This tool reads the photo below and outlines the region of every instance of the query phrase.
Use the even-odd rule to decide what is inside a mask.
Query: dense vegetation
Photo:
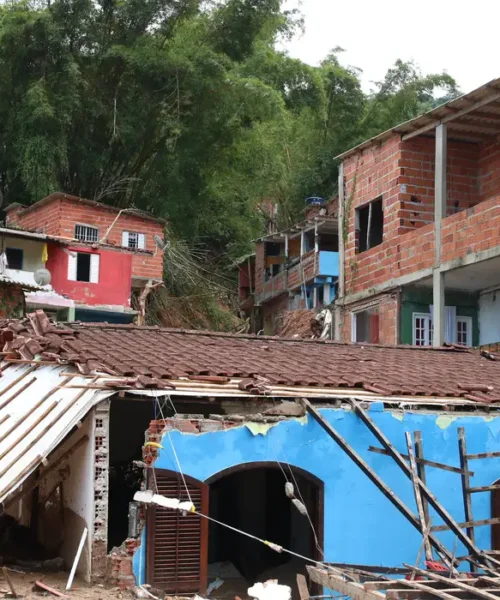
[[[24,1],[4,3],[0,8],[0,188],[4,204],[14,201],[30,203],[58,189],[121,206],[134,205],[168,218],[174,238],[188,240],[191,265],[203,263],[221,267],[248,250],[251,241],[262,229],[260,202],[267,197],[279,203],[282,220],[295,219],[307,195],[329,197],[335,192],[336,168],[333,157],[354,144],[417,114],[457,92],[454,80],[447,74],[423,76],[412,63],[398,62],[368,95],[362,91],[359,70],[341,65],[341,51],[336,49],[316,68],[276,50],[276,41],[296,34],[300,26],[299,14],[284,11],[279,0],[64,0]],[[197,292],[194,278],[188,293]]]

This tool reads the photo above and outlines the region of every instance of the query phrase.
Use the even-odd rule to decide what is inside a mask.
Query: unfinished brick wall
[[[480,173],[479,184],[479,192],[481,201],[500,195],[500,142],[480,145],[479,168]]]
[[[406,186],[406,193],[400,192],[400,233],[404,233],[426,225],[434,221],[435,165],[435,142],[434,138],[418,137],[401,143],[401,156],[399,161],[400,171],[399,183]],[[447,214],[450,215],[473,206],[480,201],[479,190],[479,162],[480,146],[472,143],[449,141],[448,145],[447,168]]]
[[[399,311],[398,296],[396,292],[389,294],[383,294],[370,299],[368,302],[366,300],[351,304],[343,311],[341,325],[341,341],[348,343],[352,342],[352,314],[364,310],[371,308],[377,308],[379,316],[379,343],[393,345],[399,343],[398,336],[398,327]]]
[[[416,138],[403,143],[396,134],[380,145],[373,146],[347,158],[344,164],[346,195],[345,296],[368,291],[376,286],[397,278],[432,267],[434,263],[434,231],[433,222],[434,200],[434,138]],[[443,222],[441,260],[445,262],[498,245],[499,222],[497,217],[500,189],[500,144],[480,146],[476,144],[450,141],[448,148],[448,189],[447,216]],[[355,209],[381,196],[383,200],[384,220],[383,243],[364,252],[356,253]]]
[[[289,295],[287,291],[273,300],[262,305],[262,311],[264,326],[264,331],[266,335],[275,335],[282,325],[285,312],[289,309]]]
[[[75,224],[89,225],[99,229],[99,238],[104,237],[108,229],[112,225],[118,214],[117,208],[89,204],[81,201],[77,198],[60,194],[53,194],[50,200],[25,212],[16,208],[8,213],[6,221],[8,225],[17,225],[26,229],[64,238],[75,239]],[[142,233],[145,235],[145,249],[155,253],[153,256],[138,252],[133,254],[132,261],[132,276],[156,279],[163,279],[163,252],[157,248],[154,239],[154,235],[159,235],[163,240],[164,234],[164,227],[163,223],[127,213],[122,213],[112,228],[108,236],[108,243],[118,246],[122,246],[122,231]]]
[[[94,455],[95,459],[94,468],[94,517],[92,537],[92,579],[101,579],[106,576],[107,566],[107,543],[109,482],[109,419],[110,403],[108,399],[97,404],[94,415]]]

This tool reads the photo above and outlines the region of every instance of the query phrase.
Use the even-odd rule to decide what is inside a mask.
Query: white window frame
[[[416,319],[425,319],[425,335],[426,343],[422,346],[428,346],[432,345],[433,323],[433,315],[430,313],[418,313],[414,312],[412,315],[412,342],[415,347],[417,345],[416,334]],[[458,343],[458,323],[461,322],[466,324],[466,345],[472,348],[473,334],[473,319],[469,316],[461,316],[457,315],[455,318],[455,323],[453,329],[453,339],[450,343]]]
[[[75,239],[82,242],[93,243],[97,243],[99,240],[99,230],[97,227],[89,225],[77,223],[75,226]],[[81,228],[81,237],[78,236],[77,233],[78,228]]]
[[[89,254],[89,253],[68,252],[68,272],[67,277],[68,281],[78,281],[81,283],[99,283],[100,261],[100,255],[95,253],[90,254],[90,258],[89,281],[81,281],[77,279],[77,263],[79,254]]]
[[[414,312],[412,315],[412,344],[417,347],[416,324],[417,319],[421,319],[424,320],[424,334],[426,343],[417,345],[420,347],[432,345],[432,340],[433,324],[432,315],[429,313],[418,313]]]
[[[456,340],[458,344],[458,338],[458,325],[460,321],[466,325],[466,341],[465,345],[471,347],[472,347],[472,343],[473,331],[472,332],[473,325],[473,321],[472,317],[468,316],[456,316]]]
[[[145,234],[137,232],[122,231],[122,246],[134,250],[139,249],[144,250],[146,245],[145,238]],[[131,240],[136,240],[132,245]]]

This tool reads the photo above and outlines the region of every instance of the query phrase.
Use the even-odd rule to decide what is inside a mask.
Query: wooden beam
[[[432,550],[429,540],[429,534],[430,532],[426,514],[424,508],[419,482],[419,478],[417,470],[417,464],[415,458],[411,434],[408,430],[405,434],[410,462],[411,476],[413,486],[415,499],[422,530],[423,540],[425,552],[426,560],[430,561],[433,559]]]
[[[379,489],[396,508],[421,534],[423,533],[420,521],[413,513],[379,477],[371,468],[322,416],[314,406],[306,399],[302,398],[300,401],[306,410],[362,471]],[[429,533],[429,540],[438,553],[444,557],[451,563],[452,558],[450,553],[438,539]]]
[[[500,99],[500,93],[495,93],[450,115],[434,121],[412,132],[402,136],[402,140],[405,141],[423,134],[435,128],[441,124],[445,124],[469,113],[475,110],[487,105]]]
[[[305,576],[302,574],[297,574],[296,579],[299,596],[300,600],[309,600],[310,597],[308,588]]]
[[[366,591],[361,584],[351,582],[347,582],[340,576],[310,566],[306,566],[311,581],[333,590],[354,600],[385,600],[385,595],[376,591]]]
[[[416,452],[416,457],[417,465],[423,465],[440,469],[459,474],[463,473],[460,468],[429,460],[419,457]],[[380,454],[388,456],[391,456],[389,452],[383,448],[373,447],[375,446],[369,446],[368,449],[371,452]],[[408,454],[402,454],[401,455],[405,460],[409,460]],[[473,476],[475,472],[469,471],[469,475]]]
[[[418,476],[422,482],[426,485],[426,477],[425,464],[421,462],[423,459],[424,454],[423,450],[422,435],[421,431],[414,431],[415,449],[415,460],[417,464],[417,472]],[[428,504],[424,497],[423,500],[423,506],[426,522],[430,525],[430,520],[429,515]]]
[[[500,517],[471,521],[463,522],[456,523],[462,528],[474,527],[487,525],[500,524]],[[449,530],[449,526],[445,525],[439,525],[437,526],[432,526],[430,531],[436,532]]]
[[[470,480],[468,472],[467,450],[466,446],[465,429],[462,427],[458,427],[458,445],[459,449],[460,465],[463,472],[461,476],[464,511],[466,522],[472,522],[473,520],[472,501],[470,493]],[[467,534],[473,543],[475,543],[475,534],[473,525],[467,525],[466,530]],[[470,567],[472,572],[477,572],[477,566],[471,562]]]
[[[497,596],[493,595],[491,592],[481,588],[476,587],[464,582],[467,580],[451,579],[440,575],[434,571],[423,570],[419,568],[415,568],[415,571],[420,574],[426,576],[430,579],[444,583],[459,588],[468,592],[473,596],[481,598],[484,600],[497,600]]]
[[[439,502],[429,489],[418,479],[421,492],[428,502],[439,516],[450,528],[456,535],[458,539],[467,549],[471,555],[487,559],[458,525],[454,518],[448,512]],[[365,411],[356,400],[351,398],[350,401],[356,413],[374,435],[382,446],[389,451],[396,462],[400,467],[407,477],[411,479],[411,472],[410,468],[399,452],[395,448],[381,430],[375,424]],[[449,558],[449,552],[445,555]],[[437,549],[433,542],[433,547]]]
[[[493,484],[493,485],[478,487],[473,487],[469,488],[469,492],[472,493],[476,493],[493,491],[499,489],[500,489],[500,484]]]
[[[451,595],[456,598],[464,597],[466,593],[458,588],[429,588],[429,592],[424,592],[420,589],[397,588],[386,592],[386,600],[435,600],[436,596],[437,596],[436,591],[445,593]],[[426,587],[428,582],[425,582]]]
[[[407,586],[414,589],[427,594],[431,594],[444,600],[456,600],[456,597],[446,591],[444,591],[427,586],[426,586],[424,582],[417,582],[413,580],[405,580],[404,583]],[[450,584],[455,582],[455,580],[447,580]]]
[[[466,457],[470,460],[482,459],[489,458],[499,458],[500,456],[500,452],[490,452],[492,453],[488,453],[470,454]]]

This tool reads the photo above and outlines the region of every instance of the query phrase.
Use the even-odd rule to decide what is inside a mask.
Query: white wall
[[[42,253],[44,242],[15,237],[6,236],[5,241],[5,246],[9,248],[23,249],[23,270],[33,272],[40,268],[44,267],[44,263],[42,261]]]
[[[91,571],[91,547],[93,520],[94,497],[94,409],[89,412],[81,427],[67,439],[63,443],[51,458],[50,462],[54,462],[83,436],[87,435],[89,440],[84,444],[70,457],[66,463],[69,467],[69,474],[63,483],[64,509],[64,528],[63,543],[59,553],[64,560],[67,569],[71,568],[84,528],[88,528],[89,532],[77,570],[78,575],[86,581],[90,581]],[[49,492],[57,481],[57,469],[40,485],[40,494],[42,498]]]
[[[480,295],[479,300],[479,318],[480,340],[480,345],[495,343],[500,342],[500,289],[486,293]]]

